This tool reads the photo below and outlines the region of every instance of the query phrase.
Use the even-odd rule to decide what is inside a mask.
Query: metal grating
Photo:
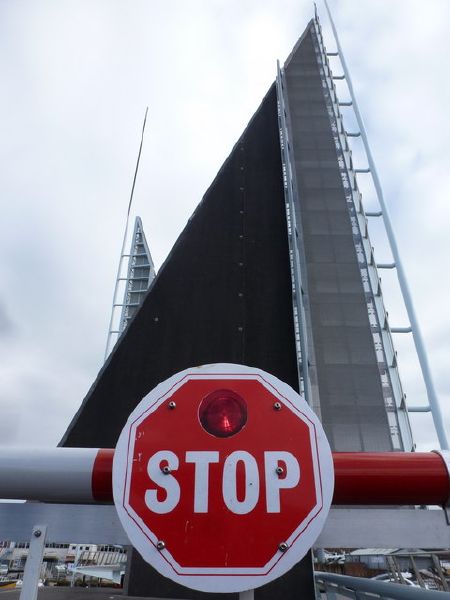
[[[292,285],[293,318],[299,385],[300,394],[303,394],[308,404],[312,405],[311,385],[310,381],[307,330],[305,307],[303,300],[303,288],[305,277],[301,266],[297,223],[295,206],[298,202],[295,169],[292,164],[292,149],[289,137],[288,124],[289,116],[285,98],[285,83],[283,73],[278,62],[276,83],[277,97],[277,105],[283,181],[284,190],[290,265]],[[313,407],[319,414],[320,408],[317,403]]]
[[[387,321],[387,316],[383,301],[380,281],[374,259],[362,202],[362,197],[358,187],[356,172],[353,166],[352,155],[343,123],[333,78],[324,44],[319,20],[317,15],[314,22],[315,27],[314,44],[322,78],[324,82],[324,93],[337,151],[339,167],[346,198],[353,236],[364,292],[382,388],[383,397],[388,419],[390,433],[394,450],[411,450],[413,446],[412,435],[404,400],[404,396],[397,367],[394,348]]]
[[[146,292],[156,275],[154,266],[150,252],[147,244],[140,217],[136,217],[128,263],[128,267],[124,297],[120,319],[119,332],[122,333],[137,311],[142,302]]]
[[[119,266],[115,288],[110,322],[105,353],[105,361],[120,336],[136,313],[143,300],[146,293],[156,274],[152,258],[145,236],[141,219],[136,216],[129,254],[123,253],[124,245],[119,262]],[[123,289],[124,284],[124,294],[122,302],[118,302],[119,289]],[[128,259],[126,275],[122,275],[125,259]],[[127,230],[126,226],[125,235]]]
[[[395,407],[386,410],[387,401],[392,405],[392,388],[386,375],[389,358],[381,338],[379,322],[374,323],[374,310],[376,291],[372,290],[353,198],[353,181],[346,162],[346,146],[342,143],[318,43],[315,22],[311,22],[286,63],[279,78],[284,84],[283,92],[286,104],[288,139],[295,191],[294,200],[295,234],[303,276],[301,281],[305,320],[300,321],[300,338],[308,342],[309,374],[311,390],[311,405],[320,416],[333,448],[338,451],[385,451],[403,449]]]

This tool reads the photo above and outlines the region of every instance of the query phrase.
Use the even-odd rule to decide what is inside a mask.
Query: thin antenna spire
[[[142,130],[141,137],[140,145],[135,170],[130,197],[127,214],[127,224],[128,222],[128,218],[130,214],[131,207],[134,193],[135,185],[138,172],[141,154],[143,143],[145,129],[148,111],[148,105],[145,112]]]
[[[106,362],[110,348],[111,337],[113,332],[112,328],[113,324],[114,312],[117,302],[117,297],[121,271],[124,256],[129,224],[129,219],[134,193],[135,186],[139,167],[141,154],[142,150],[148,110],[148,106],[147,105],[144,117],[142,129],[139,149],[132,185],[128,206],[126,221],[123,238],[117,274],[113,297],[113,302],[112,306],[105,352],[104,359]]]

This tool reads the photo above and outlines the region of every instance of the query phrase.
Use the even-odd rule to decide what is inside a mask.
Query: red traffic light
[[[203,399],[199,407],[199,419],[201,424],[205,431],[214,436],[223,438],[232,436],[240,431],[245,425],[247,421],[247,406],[243,398],[234,391],[227,389],[220,389],[212,392]]]

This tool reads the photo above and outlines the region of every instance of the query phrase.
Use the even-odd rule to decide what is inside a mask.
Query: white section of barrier
[[[93,501],[92,490],[92,472],[98,449],[66,448],[29,448],[25,449],[13,448],[2,448],[0,455],[0,499],[16,499],[39,500],[44,498],[49,502],[63,502],[80,503]]]

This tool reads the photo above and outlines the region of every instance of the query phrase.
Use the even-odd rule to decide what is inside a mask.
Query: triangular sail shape
[[[297,387],[291,303],[289,262],[286,238],[286,225],[277,124],[276,94],[273,86],[188,223],[152,284],[140,308],[104,366],[65,435],[62,444],[68,446],[94,446],[113,447],[129,413],[146,393],[167,377],[192,365],[217,362],[236,362],[266,369],[293,386]]]
[[[150,251],[148,246],[140,217],[136,217],[134,229],[131,244],[124,297],[119,326],[120,333],[123,332],[138,310],[151,283],[156,275],[154,266]]]
[[[277,116],[276,90],[273,85],[185,228],[151,286],[140,308],[115,347],[65,434],[62,444],[66,446],[114,447],[119,434],[129,414],[145,394],[167,377],[192,365],[219,362],[236,362],[265,369],[297,389],[297,380],[289,262]],[[144,596],[149,588],[159,597],[203,598],[216,596],[187,590],[160,576],[134,555],[127,594]],[[284,597],[293,586],[287,583],[309,565],[300,564],[280,581],[268,585],[271,595],[281,584]],[[219,594],[222,600],[229,595]]]

